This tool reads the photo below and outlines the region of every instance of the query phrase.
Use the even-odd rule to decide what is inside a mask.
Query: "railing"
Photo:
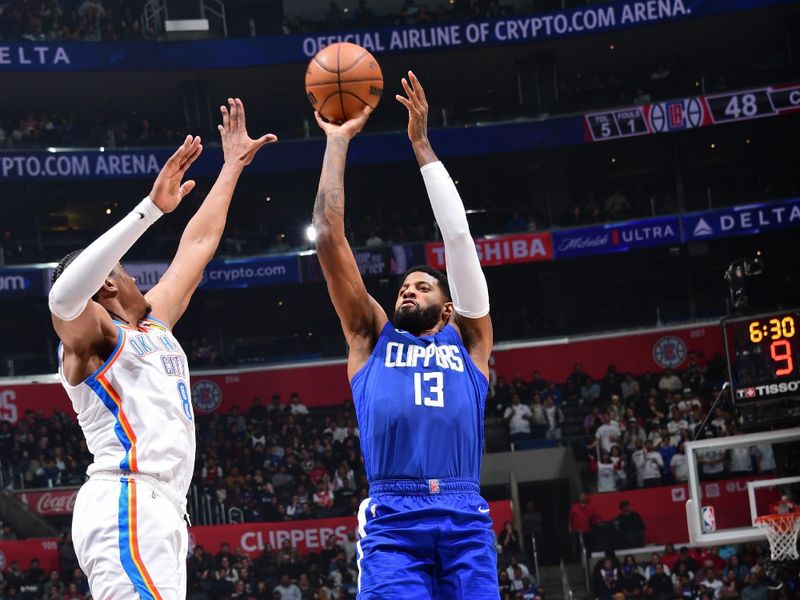
[[[210,493],[199,490],[196,485],[192,485],[190,489],[187,501],[187,509],[191,521],[193,525],[224,525],[244,522],[244,514],[242,509],[238,507],[231,507],[226,509],[225,504]]]
[[[541,581],[540,576],[538,558],[538,553],[535,535],[531,535],[531,546],[533,557],[533,564],[536,581],[538,585]]]
[[[562,585],[562,591],[564,600],[573,600],[574,596],[570,585],[569,580],[567,573],[566,566],[563,559],[561,559],[560,562]]]
[[[225,5],[221,0],[203,0],[200,9],[202,18],[216,17],[219,21],[222,35],[226,39],[228,36]]]
[[[586,591],[591,591],[591,583],[590,560],[583,533],[578,533],[582,568],[584,573],[585,587]]]
[[[164,24],[168,17],[167,3],[166,0],[148,0],[143,7],[143,12],[140,18],[140,23],[143,34],[145,33],[152,27],[158,34],[165,30]]]

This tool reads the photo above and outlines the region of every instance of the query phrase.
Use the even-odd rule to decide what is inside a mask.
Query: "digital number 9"
[[[777,362],[780,361],[785,361],[785,367],[775,370],[775,376],[782,376],[792,373],[794,369],[793,358],[791,352],[791,346],[788,340],[779,340],[773,342],[770,346],[770,353],[773,360]]]

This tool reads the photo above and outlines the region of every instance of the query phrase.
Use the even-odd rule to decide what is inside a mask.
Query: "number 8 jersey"
[[[435,335],[418,337],[396,328],[390,322],[385,325],[367,362],[352,379],[351,384],[360,433],[360,443],[369,482],[388,479],[441,479],[450,477],[478,481],[483,443],[483,418],[488,382],[471,359],[457,331],[449,324]]]
[[[193,473],[195,454],[195,437],[189,375],[185,353],[170,331],[159,321],[151,317],[139,321],[135,330],[118,324],[119,337],[115,349],[101,367],[80,384],[73,386],[66,381],[61,368],[62,350],[59,346],[59,375],[76,413],[94,461],[88,468],[89,475],[99,471],[118,471],[151,475],[172,488],[179,498],[186,497]]]

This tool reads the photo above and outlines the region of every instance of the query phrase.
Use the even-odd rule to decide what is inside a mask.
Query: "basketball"
[[[383,89],[383,77],[379,64],[369,51],[355,44],[344,42],[328,46],[318,52],[311,60],[306,71],[305,82],[307,96],[313,108],[328,121],[339,124],[358,115],[366,105],[376,108],[380,100]]]

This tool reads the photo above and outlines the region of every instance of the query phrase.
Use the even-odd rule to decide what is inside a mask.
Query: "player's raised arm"
[[[368,293],[345,235],[344,224],[344,174],[347,152],[350,140],[362,129],[371,111],[367,106],[360,115],[339,126],[324,121],[315,113],[318,123],[327,136],[326,148],[319,185],[313,212],[313,222],[316,232],[316,248],[333,304],[340,319],[350,350],[348,365],[349,377],[353,376],[366,361],[383,326],[388,320],[384,311]]]
[[[193,294],[200,282],[203,271],[216,252],[224,230],[228,211],[237,182],[245,166],[249,165],[260,148],[269,143],[277,141],[277,136],[268,133],[253,141],[247,133],[244,107],[240,99],[228,98],[229,108],[221,107],[222,123],[219,127],[224,157],[223,167],[212,189],[183,232],[176,255],[167,271],[156,286],[145,295],[152,308],[152,314],[172,327],[184,313]],[[159,176],[150,195],[163,193],[172,194],[179,184],[180,179],[171,176],[168,172],[166,177]]]
[[[444,166],[437,158],[428,139],[427,119],[428,115],[428,106],[424,90],[415,75],[409,70],[409,80],[403,78],[401,82],[407,96],[396,95],[396,99],[409,110],[408,135],[420,167],[436,221],[442,234],[445,247],[446,270],[456,315],[455,325],[460,329],[465,344],[476,364],[488,378],[488,362],[493,343],[492,325],[489,315],[489,299],[488,288],[470,232],[463,203],[453,182]]]
[[[120,283],[109,274],[116,269],[122,257],[151,225],[163,215],[175,209],[182,199],[195,186],[193,181],[181,182],[186,171],[202,151],[200,137],[188,137],[163,167],[156,182],[170,181],[168,189],[157,192],[156,188],[125,217],[80,253],[70,255],[54,273],[54,282],[49,295],[49,305],[55,330],[64,344],[67,354],[72,354],[85,361],[102,354],[116,343],[117,330],[108,311],[92,299],[103,290],[111,294],[117,294]],[[127,315],[135,320],[143,315]]]

